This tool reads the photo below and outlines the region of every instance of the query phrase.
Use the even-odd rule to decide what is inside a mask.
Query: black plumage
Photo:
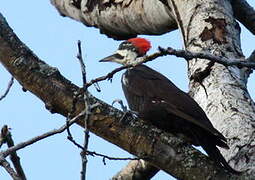
[[[216,146],[225,148],[229,148],[223,135],[215,129],[202,109],[189,95],[178,88],[167,78],[158,72],[144,65],[140,65],[129,69],[122,75],[122,87],[130,109],[134,111],[138,112],[139,117],[146,121],[147,121],[159,128],[172,133],[182,134],[190,139],[192,144],[202,146],[211,159],[223,166],[229,171],[233,173],[238,173],[230,167]]]

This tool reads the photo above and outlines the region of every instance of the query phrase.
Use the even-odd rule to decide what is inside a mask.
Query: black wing
[[[174,85],[171,81],[161,74],[148,67],[144,65],[141,65],[128,70],[124,74],[122,78],[122,85],[124,93],[129,104],[130,109],[142,114],[147,114],[149,111],[154,112],[158,111],[161,114],[170,114],[178,119],[181,119],[185,122],[190,123],[197,126],[201,128],[212,135],[218,137],[219,141],[217,145],[227,148],[228,146],[225,144],[226,140],[224,136],[213,127],[213,126],[200,106],[186,93],[182,91]]]
[[[200,106],[187,94],[178,88],[168,79],[161,74],[146,66],[140,65],[126,71],[122,78],[122,84],[123,90],[131,110],[137,111],[142,118],[143,119],[148,121],[160,128],[168,131],[179,132],[189,139],[195,145],[200,145],[214,161],[220,164],[232,173],[239,174],[239,172],[230,167],[215,145],[225,148],[228,148],[225,137],[213,127],[213,126]]]

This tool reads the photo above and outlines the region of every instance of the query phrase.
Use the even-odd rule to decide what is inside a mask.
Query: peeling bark
[[[188,71],[189,77],[193,77],[190,82],[190,93],[204,110],[214,125],[228,140],[230,150],[221,150],[225,157],[235,169],[244,170],[248,170],[250,174],[254,174],[255,170],[255,166],[254,157],[255,149],[251,148],[254,143],[254,130],[255,108],[254,103],[247,90],[246,84],[249,72],[249,69],[245,68],[240,69],[234,66],[230,67],[226,67],[217,63],[206,62],[205,60],[195,59],[189,62]],[[244,59],[241,49],[240,42],[240,29],[233,16],[232,8],[229,1],[211,0],[206,0],[201,3],[200,1],[190,0],[186,3],[181,0],[167,0],[175,12],[176,18],[178,21],[178,25],[182,30],[184,38],[184,42],[186,49],[194,52],[207,51],[213,54],[229,58],[234,57],[240,59]],[[189,10],[185,13],[181,13],[185,9]],[[207,94],[204,92],[205,87]]]
[[[205,19],[205,22],[207,22],[211,24],[212,26],[209,30],[208,27],[205,27],[203,31],[200,35],[200,37],[202,41],[206,41],[211,39],[212,40],[216,43],[220,45],[223,44],[227,43],[225,36],[226,36],[227,32],[225,26],[226,28],[226,24],[225,19],[216,19],[212,17],[208,17],[210,18]]]
[[[148,180],[152,178],[159,170],[159,169],[153,166],[149,163],[147,161],[141,160],[134,160],[130,161],[126,167],[125,167],[112,178],[112,180]]]
[[[66,16],[74,19],[88,26],[92,26],[98,28],[102,34],[104,34],[115,39],[127,39],[140,34],[153,35],[160,35],[173,30],[177,29],[177,24],[174,15],[174,8],[170,6],[167,0],[51,0],[52,3],[62,16]],[[238,20],[254,34],[255,34],[255,24],[254,26],[255,13],[254,9],[244,0],[231,0],[235,17]],[[181,13],[189,12],[189,9],[182,9]],[[204,2],[197,1],[199,5]]]
[[[110,37],[117,39],[125,39],[136,36],[138,34],[143,34],[158,35],[177,29],[177,27],[174,19],[173,19],[171,10],[160,1],[156,0],[116,0],[112,1],[108,0],[85,0],[81,1],[80,6],[82,8],[77,8],[77,4],[75,7],[69,0],[51,0],[51,3],[57,8],[61,15],[67,16],[83,23],[88,26],[99,28],[100,32]]]

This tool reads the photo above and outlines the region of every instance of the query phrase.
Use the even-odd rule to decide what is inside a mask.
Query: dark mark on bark
[[[71,0],[71,4],[77,8],[77,9],[81,9],[81,0]]]
[[[200,37],[202,41],[206,41],[211,39],[216,43],[220,44],[224,44],[227,43],[226,36],[227,32],[226,27],[227,25],[225,19],[220,18],[216,19],[212,17],[208,17],[210,18],[205,19],[205,22],[207,22],[211,24],[212,26],[212,28],[205,27],[203,31],[200,35]]]
[[[86,6],[87,10],[86,9],[85,13],[88,13],[93,11],[96,6],[100,12],[101,11],[102,11],[109,7],[114,6],[121,5],[123,7],[127,7],[131,4],[132,0],[121,0],[123,1],[117,0],[119,1],[113,0],[103,0],[105,1],[99,0],[87,0],[87,2],[85,6]],[[77,1],[79,0],[75,0]]]
[[[212,69],[212,67],[215,63],[216,62],[211,62],[213,61],[209,62],[206,68],[206,70],[205,68],[202,72],[201,69],[199,69],[196,71],[194,73],[190,78],[190,80],[195,80],[193,81],[199,83],[205,91],[206,96],[208,97],[208,95],[205,87],[202,82],[203,82],[204,79],[208,76],[209,76]]]

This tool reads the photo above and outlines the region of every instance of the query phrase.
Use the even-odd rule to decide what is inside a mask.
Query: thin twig
[[[145,63],[153,60],[161,56],[163,56],[167,55],[161,52],[157,52],[153,54],[142,58],[138,58],[141,60],[133,64],[127,65],[122,66],[117,68],[103,76],[96,78],[91,80],[90,82],[86,83],[86,88],[90,87],[92,85],[101,81],[107,80],[111,80],[116,73],[128,68],[139,65],[143,63]]]
[[[8,84],[7,88],[3,95],[0,97],[0,101],[6,97],[10,90],[14,82],[14,78],[12,76],[11,79]]]
[[[117,157],[113,157],[98,153],[89,151],[87,151],[88,154],[92,156],[98,156],[103,158],[103,162],[105,166],[106,164],[105,159],[112,160],[139,160],[143,158],[128,158],[130,157],[125,158]]]
[[[188,61],[193,59],[194,58],[199,58],[208,60],[219,63],[225,66],[236,66],[239,68],[247,67],[250,68],[255,69],[255,63],[250,61],[253,58],[249,58],[245,60],[236,59],[232,59],[221,56],[217,56],[209,53],[201,52],[192,52],[185,50],[176,50],[170,47],[169,47],[166,49],[159,47],[159,50],[166,55],[175,55],[176,57],[180,57],[184,58]],[[254,57],[254,55],[250,56],[253,57]]]
[[[20,143],[5,150],[0,152],[0,165],[4,167],[9,174],[16,180],[25,180],[21,178],[20,178],[18,174],[11,168],[9,163],[4,159],[8,156],[11,155],[15,152],[26,147],[27,146],[32,145],[32,144],[41,140],[47,138],[56,134],[62,133],[64,131],[70,126],[76,122],[85,114],[85,110],[83,111],[69,121],[68,125],[66,124],[58,129],[50,131],[39,136],[37,136],[27,141],[23,142]],[[1,133],[6,132],[6,127],[3,132],[2,130]],[[2,141],[2,137],[0,142],[4,142],[5,140]]]
[[[83,84],[84,96],[85,109],[86,113],[84,119],[84,147],[82,153],[81,151],[82,165],[81,176],[81,180],[86,180],[86,176],[87,164],[88,160],[86,154],[87,148],[88,150],[89,138],[89,131],[87,127],[88,123],[89,116],[91,113],[91,107],[89,103],[89,100],[87,92],[87,88],[86,83],[87,83],[86,76],[86,68],[83,59],[82,54],[81,41],[78,41],[78,53],[77,57],[80,63],[82,75]]]
[[[91,80],[91,81],[86,84],[86,86],[87,88],[91,86],[92,84],[102,81],[111,79],[115,73],[116,74],[118,72],[119,72],[130,67],[133,67],[130,65],[126,65],[128,66],[122,66],[115,69],[109,73],[104,76],[99,77]]]
[[[175,55],[176,57],[180,57],[184,58],[188,61],[193,59],[194,58],[198,58],[205,59],[222,64],[226,66],[236,66],[239,68],[247,67],[250,68],[255,69],[255,51],[252,53],[250,57],[245,60],[240,61],[239,59],[230,59],[222,56],[218,56],[208,53],[202,52],[196,53],[198,52],[192,52],[185,50],[176,50],[170,47],[166,49],[161,47],[159,47],[159,51],[151,55],[140,58],[134,63],[129,65],[125,65],[117,68],[105,75],[91,80],[91,81],[86,84],[86,88],[90,87],[92,85],[101,81],[108,80],[112,79],[114,74],[128,68],[136,66],[153,60],[159,57],[169,55]]]
[[[60,129],[55,129],[51,131],[45,133],[39,136],[37,136],[27,141],[23,142],[20,143],[3,151],[0,152],[0,156],[3,156],[4,158],[11,154],[11,153],[20,149],[26,148],[25,147],[30,145],[41,140],[54,135],[57,134],[61,133],[67,129],[67,127],[70,126],[76,122],[85,114],[85,110],[84,110],[76,116],[70,120],[68,126],[66,125],[66,124],[59,128]]]
[[[26,178],[25,174],[21,165],[20,158],[17,154],[16,151],[15,151],[10,154],[10,158],[18,175],[22,180],[26,180]],[[4,142],[8,144],[7,145],[9,148],[14,146],[14,142],[12,138],[11,131],[10,133],[9,129],[7,125],[4,125],[1,131],[1,139],[4,139]]]
[[[124,157],[126,158],[120,157],[113,157],[99,153],[98,153],[94,151],[93,152],[88,150],[85,150],[84,147],[75,141],[72,136],[70,132],[70,135],[67,137],[69,137],[68,139],[76,146],[82,150],[82,152],[86,152],[87,155],[96,156],[102,157],[103,158],[103,162],[105,162],[105,159],[112,160],[138,160],[142,158],[134,158]],[[145,156],[144,158],[146,158]]]

